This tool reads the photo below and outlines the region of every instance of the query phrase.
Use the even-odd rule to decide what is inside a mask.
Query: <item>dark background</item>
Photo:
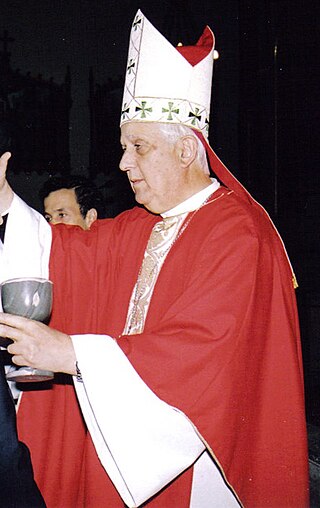
[[[87,174],[102,187],[111,216],[133,205],[131,191],[117,169],[120,152],[118,140],[121,99],[130,28],[138,7],[172,43],[195,43],[207,23],[214,30],[219,58],[215,63],[210,130],[210,141],[218,155],[270,214],[283,237],[299,283],[297,294],[300,315],[306,386],[306,406],[308,423],[319,426],[320,350],[319,200],[320,196],[317,132],[319,116],[319,0],[199,0],[195,1],[71,0],[2,0],[0,30],[2,35],[0,69],[0,127],[10,120],[12,157],[9,178],[16,191],[34,207],[40,209],[36,188],[50,175],[67,172]]]

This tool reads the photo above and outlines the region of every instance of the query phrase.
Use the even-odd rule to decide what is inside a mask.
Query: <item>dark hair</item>
[[[78,205],[79,203],[80,212],[83,218],[85,218],[88,211],[92,208],[96,208],[98,218],[104,218],[106,214],[104,198],[102,194],[95,184],[85,177],[77,175],[69,175],[71,176],[55,177],[49,178],[42,186],[39,192],[39,196],[42,202],[52,192],[62,189],[74,189]]]

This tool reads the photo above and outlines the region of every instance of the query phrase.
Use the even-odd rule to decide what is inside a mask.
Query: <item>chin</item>
[[[142,205],[150,212],[154,214],[160,214],[166,210],[160,209],[157,207],[151,205],[145,204]]]

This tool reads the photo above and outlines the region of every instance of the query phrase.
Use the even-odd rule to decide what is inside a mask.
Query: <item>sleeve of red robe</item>
[[[79,496],[87,430],[81,412],[70,376],[57,375],[53,384],[42,383],[25,387],[17,415],[19,436],[30,448],[36,480],[48,507],[77,506]],[[54,300],[50,326],[69,334],[81,331],[85,333],[99,332],[97,300],[98,290],[102,294],[106,289],[107,272],[108,268],[105,255],[108,245],[109,231],[112,221],[105,220],[95,222],[90,231],[84,231],[78,227],[58,225],[52,227],[53,237],[50,261],[50,277],[54,284]],[[103,308],[102,300],[99,309]]]

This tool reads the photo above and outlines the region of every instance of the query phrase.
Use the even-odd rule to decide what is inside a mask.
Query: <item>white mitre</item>
[[[186,125],[201,132],[207,138],[208,134],[214,50],[214,36],[210,28],[206,27],[196,46],[191,48],[207,49],[206,56],[193,66],[186,59],[148,20],[139,9],[136,15],[132,27],[130,37],[127,67],[120,125],[133,121],[172,123]]]

